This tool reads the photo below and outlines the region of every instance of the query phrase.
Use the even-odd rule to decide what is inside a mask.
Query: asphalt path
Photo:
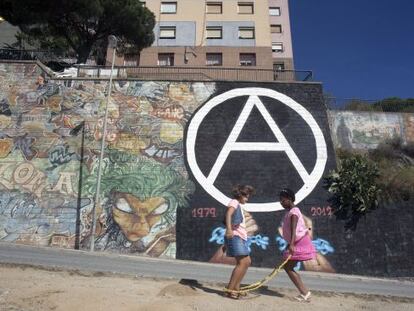
[[[228,280],[232,270],[232,266],[180,260],[152,258],[141,256],[124,255],[96,252],[92,252],[44,247],[37,247],[0,242],[0,264],[27,265],[49,269],[76,270],[88,272],[96,272],[108,274],[117,274],[131,276],[182,280],[180,279],[196,280],[201,283],[203,282],[225,284]],[[349,293],[414,298],[414,282],[390,279],[325,273],[305,272],[300,272],[305,284],[313,290],[338,293]],[[250,267],[242,283],[253,283],[261,279],[270,273],[272,269]],[[277,288],[295,288],[283,270],[266,285]]]

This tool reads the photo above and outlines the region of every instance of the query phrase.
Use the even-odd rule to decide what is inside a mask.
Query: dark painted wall
[[[326,202],[327,192],[323,189],[321,179],[311,194],[298,204],[312,228],[314,243],[318,250],[317,262],[309,262],[302,265],[300,269],[367,275],[412,276],[414,272],[414,241],[412,237],[414,218],[412,202],[399,203],[398,205],[385,204],[361,220],[355,232],[345,232],[342,222],[336,220]],[[257,194],[250,200],[254,202],[267,202],[277,200],[278,191],[283,187],[289,187],[296,191],[302,186],[303,182],[285,152],[251,151],[232,151],[229,156],[214,184],[229,197],[232,185],[245,183],[253,185],[257,190]],[[191,172],[187,162],[187,167],[194,183],[198,186],[190,202],[191,210],[179,210],[177,217],[177,258],[216,262],[229,262],[220,249],[223,242],[224,227],[222,221],[226,208],[206,191]],[[206,115],[197,132],[196,157],[202,171],[207,176],[235,123],[248,99],[248,95],[230,99],[215,107]],[[325,107],[322,103],[322,90],[319,84],[243,84],[221,83],[211,98],[236,88],[253,87],[269,88],[289,96],[309,111],[317,122],[322,131],[327,145],[328,157],[324,174],[335,167],[335,161]],[[311,171],[316,162],[315,140],[307,124],[296,112],[280,102],[261,96],[262,101],[307,170]],[[248,217],[250,225],[257,227],[248,238],[251,245],[253,265],[271,267],[281,259],[281,250],[285,247],[278,230],[284,211],[250,212]],[[257,110],[253,110],[243,128],[237,141],[252,142],[275,142],[275,137],[261,115]]]
[[[322,131],[328,155],[324,174],[335,167],[335,157],[330,137],[326,110],[322,103],[322,89],[320,84],[295,84],[221,83],[212,98],[233,89],[240,89],[241,96],[232,98],[212,108],[201,123],[197,134],[195,152],[201,171],[208,175],[227,139],[249,98],[243,90],[247,87],[256,87],[275,90],[288,96],[308,110]],[[253,185],[258,193],[249,201],[260,203],[278,201],[278,192],[284,187],[289,187],[296,192],[305,184],[285,151],[231,151],[214,184],[219,189],[231,198],[231,187],[237,183]],[[224,226],[221,224],[226,208],[202,188],[193,174],[192,179],[197,186],[190,202],[193,210],[179,210],[177,217],[177,258],[205,261],[221,261],[217,258],[223,232],[219,228]],[[314,136],[309,126],[299,113],[280,101],[264,96],[258,96],[278,126],[308,173],[313,170],[316,162],[316,145]],[[258,226],[253,235],[251,244],[253,264],[260,266],[273,266],[280,258],[280,235],[278,230],[284,211],[273,211],[251,212],[251,223]],[[325,203],[327,194],[319,180],[313,191],[299,204],[304,214],[308,215],[313,223],[314,240],[324,237],[332,246],[336,237],[331,234],[339,229],[332,227],[331,209]],[[254,107],[240,133],[237,142],[274,142],[278,141],[259,110]],[[332,256],[333,250],[326,255]],[[331,250],[328,245],[326,250]]]

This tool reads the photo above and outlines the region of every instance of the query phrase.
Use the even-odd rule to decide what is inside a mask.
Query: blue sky
[[[357,98],[373,100],[388,97],[414,98],[414,0],[289,0],[295,66],[297,70],[313,70],[315,79],[322,82],[324,86],[324,91],[340,99]]]

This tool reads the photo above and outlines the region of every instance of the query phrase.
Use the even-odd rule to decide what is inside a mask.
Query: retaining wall
[[[322,177],[336,166],[327,110],[322,103],[322,85],[317,83],[290,83],[115,81],[109,107],[109,116],[102,179],[102,206],[97,209],[96,250],[217,262],[227,262],[221,251],[224,232],[222,222],[232,186],[238,183],[249,183],[258,190],[246,207],[250,246],[254,266],[272,266],[279,260],[286,243],[280,236],[280,226],[283,212],[278,201],[278,191],[285,186],[294,190],[311,231],[318,254],[317,260],[301,265],[300,269],[374,275],[414,275],[412,230],[413,214],[410,203],[399,207],[387,207],[372,213],[362,220],[356,232],[346,233],[341,222],[336,221],[326,203],[327,193],[323,188]],[[0,71],[0,240],[25,244],[88,249],[91,237],[91,214],[96,188],[96,177],[108,82],[104,80],[50,80],[42,85],[35,84],[41,68],[31,63],[2,63]],[[330,113],[333,140],[336,146],[353,148],[362,142],[359,128],[367,125],[359,113]],[[399,132],[407,142],[412,119],[406,115]],[[383,135],[384,125],[371,114],[369,134],[378,122],[382,126],[376,137]]]

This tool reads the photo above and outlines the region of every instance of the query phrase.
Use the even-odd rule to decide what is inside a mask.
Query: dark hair
[[[255,190],[252,186],[248,185],[236,185],[232,190],[233,197],[236,199],[240,199],[243,196],[251,195],[255,193]]]
[[[295,194],[292,190],[288,188],[285,188],[281,190],[279,194],[279,197],[284,197],[292,200],[293,203],[295,200]]]

